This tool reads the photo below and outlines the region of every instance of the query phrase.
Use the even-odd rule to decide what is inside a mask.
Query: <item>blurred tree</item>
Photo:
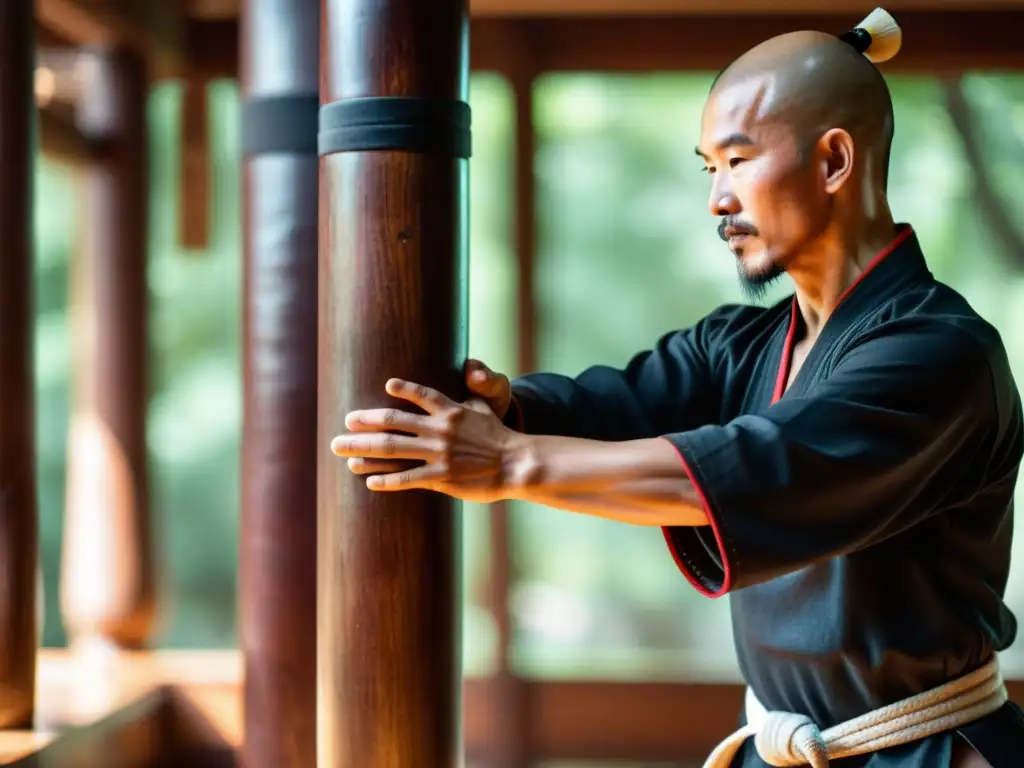
[[[536,81],[538,261],[536,270],[539,366],[570,373],[597,362],[619,364],[669,329],[687,325],[723,302],[740,300],[732,259],[718,239],[706,206],[708,185],[693,154],[709,73],[619,77],[594,74],[548,75]],[[212,240],[204,252],[183,252],[176,240],[179,85],[158,85],[151,100],[152,226],[150,271],[153,385],[150,427],[154,504],[164,581],[165,624],[158,641],[165,646],[222,647],[234,645],[240,408],[239,324],[240,276],[238,97],[234,83],[220,82],[209,89],[213,155]],[[523,672],[556,675],[726,677],[735,675],[726,602],[699,598],[677,572],[658,533],[544,510],[515,510],[517,662]],[[971,75],[951,85],[923,76],[890,77],[898,118],[890,194],[898,218],[915,223],[935,274],[960,289],[1001,331],[1020,382],[1024,382],[1024,272],[1012,269],[1006,255],[1021,253],[985,208],[977,183],[987,184],[1009,212],[1024,201],[1024,76]],[[75,186],[72,172],[42,161],[39,168],[36,269],[39,479],[47,605],[46,645],[62,644],[57,595],[68,405],[67,265],[75,238]],[[471,165],[471,353],[515,374],[515,267],[511,244],[512,99],[508,84],[496,75],[480,73],[472,78],[475,153]],[[485,672],[493,662],[493,627],[479,588],[486,570],[487,510],[466,505],[466,659],[469,672]],[[1010,603],[1024,615],[1024,544],[1019,544]],[[1024,676],[1024,652],[1007,656],[1011,673]],[[769,300],[789,290],[782,283]]]

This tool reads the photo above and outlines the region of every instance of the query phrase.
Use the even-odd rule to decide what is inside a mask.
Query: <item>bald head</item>
[[[816,32],[796,32],[775,37],[755,47],[731,64],[715,81],[703,113],[698,152],[712,178],[709,205],[712,214],[721,218],[719,231],[737,257],[743,282],[754,291],[795,266],[803,256],[813,261],[824,239],[852,239],[890,217],[885,191],[893,129],[892,103],[886,84],[877,68],[851,45],[834,36]]]
[[[894,127],[892,100],[886,82],[874,64],[850,45],[833,35],[811,31],[799,31],[774,37],[743,54],[721,73],[712,86],[711,99],[737,89],[749,91],[756,83],[758,119],[783,123],[794,131],[801,143],[810,146],[827,130],[840,127],[850,133],[856,143],[860,161],[871,166],[860,170],[871,172],[874,181],[884,187],[888,172],[888,163]]]

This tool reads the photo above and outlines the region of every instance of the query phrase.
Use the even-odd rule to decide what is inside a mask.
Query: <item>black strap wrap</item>
[[[294,153],[316,156],[319,98],[318,93],[295,93],[253,98],[242,102],[242,148],[244,156],[263,155],[277,153]]]
[[[849,44],[859,53],[863,54],[869,49],[872,43],[872,35],[867,31],[859,27],[850,30],[839,36],[839,39]]]
[[[366,97],[343,100],[326,104],[320,108],[318,150],[320,156],[351,151],[391,150],[448,155],[458,158],[469,158],[471,154],[471,108],[465,101],[409,97]]]

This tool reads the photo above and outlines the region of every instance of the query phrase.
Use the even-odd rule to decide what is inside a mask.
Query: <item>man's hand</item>
[[[356,474],[368,474],[366,486],[374,491],[432,490],[465,500],[488,503],[505,497],[508,479],[508,458],[515,440],[522,437],[502,424],[490,400],[473,399],[465,403],[457,403],[431,388],[398,379],[390,379],[385,387],[389,395],[412,403],[425,411],[425,415],[409,413],[395,409],[379,409],[350,412],[345,419],[349,434],[334,438],[331,448],[336,455],[348,458],[349,469]],[[467,379],[473,378],[475,384],[489,392],[498,406],[504,396],[507,411],[509,399],[508,380],[482,368],[467,373]],[[425,462],[412,470],[403,468],[408,460]]]
[[[466,362],[466,385],[471,392],[484,400],[497,417],[503,420],[510,406],[512,394],[510,381],[506,375],[491,371],[484,363],[477,360],[471,359]]]

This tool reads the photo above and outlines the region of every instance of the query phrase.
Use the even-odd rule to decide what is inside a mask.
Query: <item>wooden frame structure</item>
[[[452,386],[450,365],[460,354],[458,269],[465,247],[459,242],[462,159],[377,152],[317,158],[309,136],[309,101],[392,95],[463,101],[466,68],[503,73],[515,91],[515,247],[518,263],[519,368],[533,368],[534,150],[531,85],[545,71],[713,71],[768,35],[796,28],[846,29],[870,7],[854,0],[832,3],[834,12],[811,14],[802,0],[768,4],[754,0],[490,0],[431,2],[429,18],[410,0],[190,0],[37,0],[34,21],[17,0],[0,0],[0,228],[10,244],[0,254],[0,349],[17,373],[0,379],[0,485],[20,490],[0,505],[0,553],[11,576],[0,587],[0,757],[45,766],[177,764],[232,765],[237,753],[247,766],[308,767],[316,755],[317,677],[330,728],[318,747],[322,767],[411,765],[402,755],[417,754],[425,768],[455,765],[460,733],[470,759],[509,768],[555,759],[699,759],[732,725],[742,696],[739,685],[526,681],[509,669],[509,534],[506,510],[494,506],[491,539],[491,604],[499,629],[498,671],[462,685],[461,725],[453,654],[458,636],[454,598],[456,515],[447,505],[423,497],[407,503],[422,509],[404,517],[387,502],[369,502],[321,466],[319,527],[311,487],[316,469],[317,414],[311,406],[319,377],[321,430],[329,430],[353,393],[371,397],[371,378],[395,374],[357,337],[344,333],[344,322],[372,321],[353,310],[356,287],[332,277],[348,251],[370,254],[345,268],[367,274],[363,288],[395,279],[424,279],[425,294],[442,297],[429,307],[399,301],[388,310],[406,350],[431,349],[435,355],[388,360],[410,374]],[[283,120],[284,147],[263,135],[245,137],[245,431],[240,612],[241,653],[145,653],[156,605],[145,464],[145,94],[154,78],[184,80],[181,241],[198,247],[207,240],[209,166],[204,84],[224,77],[240,79],[245,107],[266,121]],[[40,151],[82,169],[90,210],[82,269],[73,276],[72,298],[79,338],[61,605],[77,653],[42,651],[34,664],[31,617],[36,520],[33,486],[28,290],[31,258],[29,95],[34,87],[27,41],[35,23],[38,52],[34,76]],[[1024,1],[948,2],[937,12],[927,0],[893,0],[905,30],[905,47],[888,71],[1024,70]],[[376,187],[396,204],[344,208],[340,202],[354,185]],[[384,573],[393,581],[390,608],[365,584]],[[426,212],[424,196],[401,192],[429,187],[447,201]],[[340,499],[375,514],[336,517]],[[70,712],[89,685],[108,694]],[[442,262],[434,283],[422,276],[427,255]],[[72,695],[57,681],[85,675],[85,688]],[[432,669],[413,669],[425,645],[433,655]],[[333,362],[343,355],[358,361],[343,377]],[[331,661],[316,668],[316,634]],[[320,342],[315,339],[319,241]],[[361,639],[345,632],[355,615],[363,624]],[[444,220],[442,228],[407,226],[427,219]],[[371,229],[395,234],[394,242],[375,241]],[[381,638],[404,634],[406,641],[381,648]],[[1011,696],[1024,700],[1024,682],[1012,682]],[[429,516],[445,525],[427,530],[419,520]],[[321,595],[315,599],[318,537]],[[460,46],[468,20],[468,58]],[[81,727],[53,740],[66,725]]]

